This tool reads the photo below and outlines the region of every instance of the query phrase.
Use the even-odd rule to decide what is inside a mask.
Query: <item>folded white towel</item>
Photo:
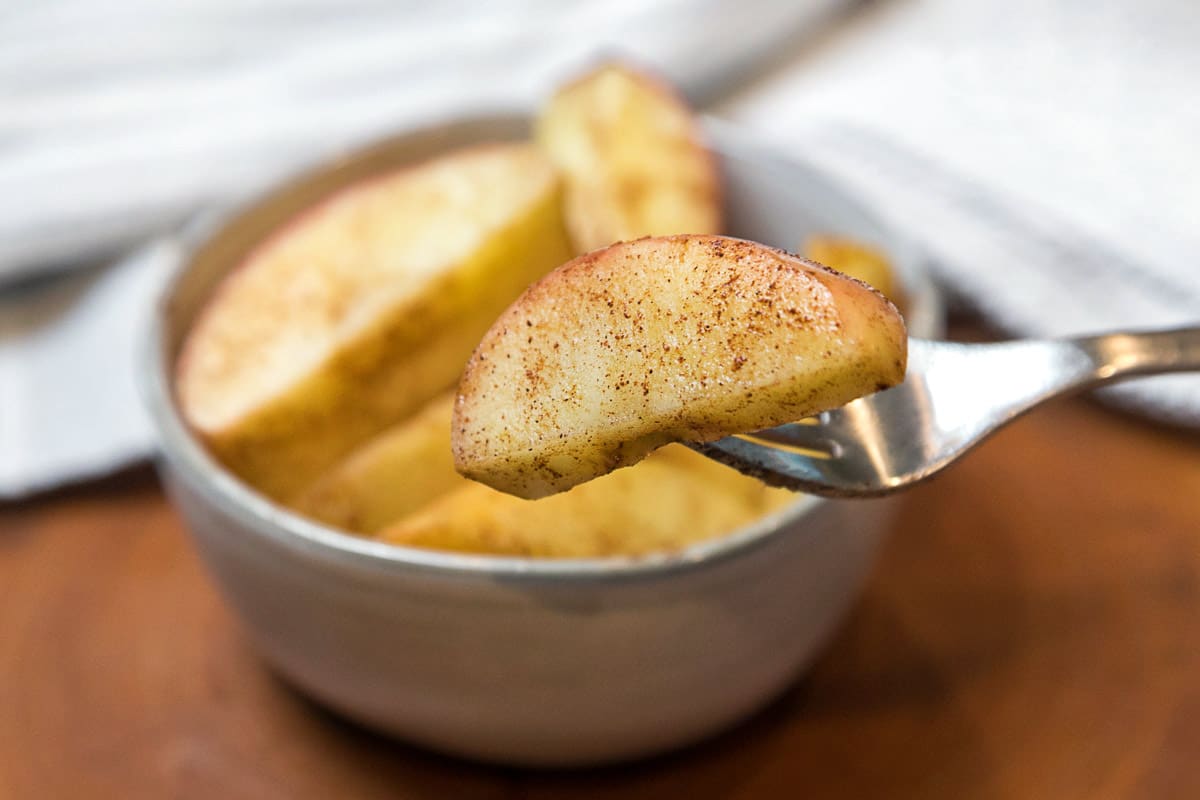
[[[119,0],[98,5],[87,0],[12,1],[12,8],[0,7],[0,280],[117,250],[185,218],[199,205],[230,202],[301,163],[401,126],[479,106],[531,104],[564,74],[608,52],[621,52],[653,65],[700,94],[730,79],[792,34],[804,30],[846,0],[807,0],[796,5],[765,0],[619,0],[472,2],[374,2],[370,0],[212,0],[178,4]]]
[[[124,0],[102,5],[70,0],[0,7],[0,279],[49,270],[121,248],[204,207],[227,203],[302,162],[388,130],[475,107],[532,102],[574,66],[605,51],[629,53],[657,66],[701,98],[751,77],[718,111],[831,171],[928,250],[946,283],[1015,334],[1047,335],[1200,322],[1200,227],[1200,85],[1200,6],[1187,0],[1145,3],[1018,0],[1000,5],[931,0],[873,4],[818,42],[777,48],[780,40],[799,36],[839,2],[775,3],[770,0],[669,0],[648,8],[639,0],[470,4],[317,3],[303,2],[162,4]],[[173,249],[164,241],[114,266],[0,294],[0,498],[104,471],[144,455],[153,444],[130,379],[137,329]],[[1182,376],[1131,383],[1120,398],[1145,414],[1200,425],[1200,382]],[[768,51],[778,53],[766,77],[746,68]]]

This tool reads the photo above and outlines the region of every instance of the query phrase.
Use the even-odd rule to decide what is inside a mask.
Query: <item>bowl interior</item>
[[[731,534],[658,556],[562,560],[467,555],[418,550],[368,540],[311,522],[263,498],[219,466],[185,427],[176,408],[171,382],[175,361],[186,333],[218,282],[253,248],[289,220],[338,188],[455,148],[479,143],[528,139],[528,118],[517,114],[499,114],[445,124],[400,135],[350,153],[307,172],[224,218],[199,222],[183,234],[186,255],[166,289],[154,322],[145,382],[147,398],[168,460],[208,494],[209,498],[254,527],[279,537],[291,537],[298,545],[335,551],[340,555],[415,566],[551,576],[655,570],[693,564],[732,552],[780,528],[821,500],[804,496],[786,510]],[[906,319],[912,336],[931,337],[940,334],[942,313],[938,295],[914,250],[813,168],[796,159],[771,153],[730,124],[708,119],[705,126],[725,177],[727,230],[732,235],[795,251],[810,233],[838,233],[866,241],[887,252],[901,275],[909,303]]]

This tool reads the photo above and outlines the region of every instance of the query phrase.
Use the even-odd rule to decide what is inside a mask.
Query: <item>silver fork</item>
[[[907,377],[902,384],[810,419],[749,435],[692,445],[695,450],[773,485],[825,496],[862,497],[883,495],[904,489],[939,472],[979,442],[1020,415],[1053,398],[1136,376],[1200,370],[1200,327],[1148,332],[1123,332],[1078,338],[975,344],[910,339]]]

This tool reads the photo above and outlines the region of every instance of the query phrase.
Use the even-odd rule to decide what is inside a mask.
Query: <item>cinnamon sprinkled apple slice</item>
[[[281,500],[291,497],[364,441],[419,409],[426,401],[453,386],[470,351],[490,323],[527,285],[569,257],[570,249],[560,209],[560,183],[553,167],[533,145],[504,143],[463,149],[343,188],[259,244],[218,286],[190,332],[178,360],[176,385],[180,406],[190,425],[225,466],[264,493]]]
[[[688,105],[667,82],[624,64],[612,63],[603,65],[560,89],[541,111],[535,125],[537,142],[562,174],[566,183],[564,214],[577,253],[644,236],[684,233],[718,233],[721,225],[721,186],[716,160],[705,144],[701,126]]]
[[[490,328],[469,361],[459,386],[451,429],[455,466],[463,475],[526,499],[547,496],[640,460],[648,453],[670,441],[707,441],[784,424],[900,382],[905,373],[907,337],[903,321],[892,303],[866,284],[786,252],[744,240],[708,235],[685,235],[623,242],[572,260],[531,286]]]

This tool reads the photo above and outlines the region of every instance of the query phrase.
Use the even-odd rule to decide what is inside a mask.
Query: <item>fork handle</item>
[[[1200,326],[1167,330],[1136,332],[1121,332],[1078,338],[1070,341],[1091,361],[1093,371],[1092,380],[1098,384],[1131,376],[1200,370]]]

